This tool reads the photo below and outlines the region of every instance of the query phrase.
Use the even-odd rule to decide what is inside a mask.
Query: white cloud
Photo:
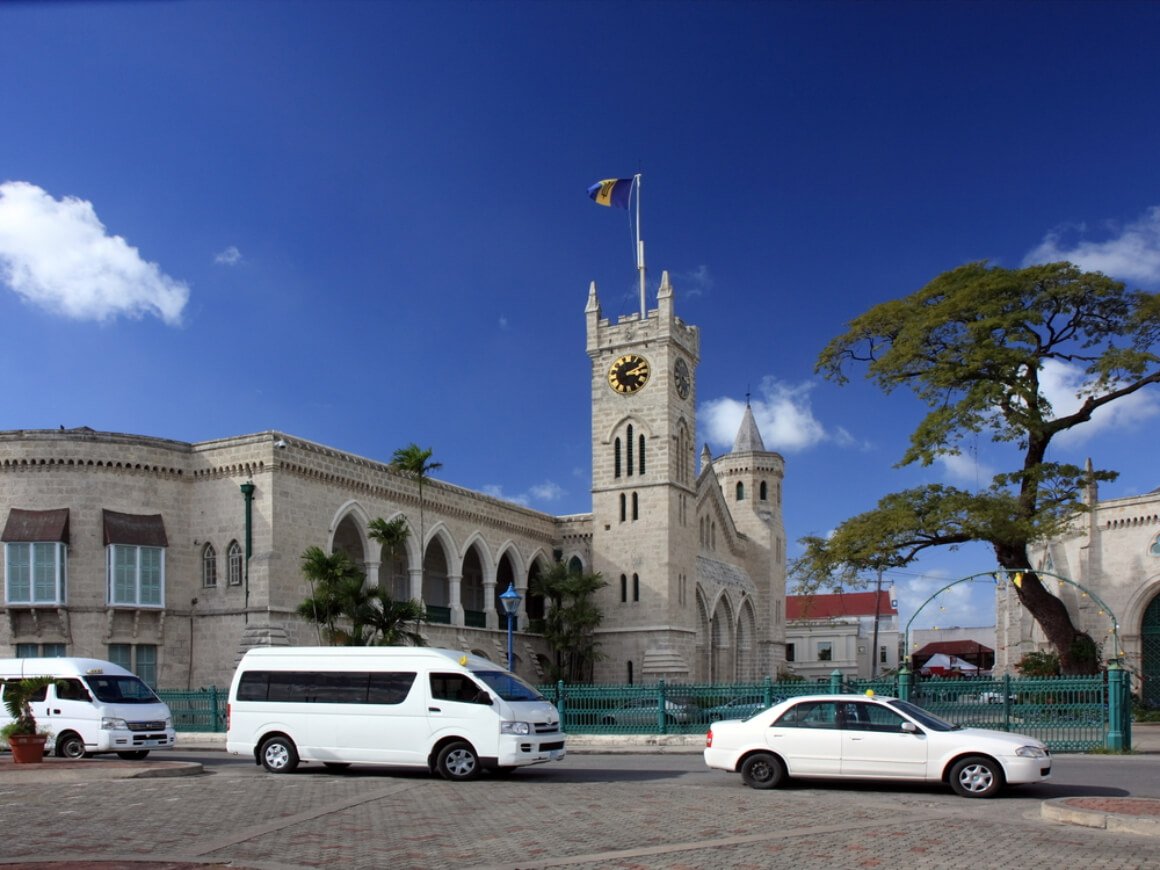
[[[507,316],[500,316],[498,323],[501,330],[507,330],[509,323]]]
[[[766,377],[760,385],[760,397],[751,399],[750,406],[767,450],[790,452],[805,449],[827,440],[849,443],[850,436],[843,430],[831,435],[814,416],[809,395],[814,385],[810,382],[794,385],[781,382],[772,377]],[[736,436],[745,411],[745,402],[727,397],[706,401],[697,412],[704,431],[704,439],[716,447],[731,447]]]
[[[938,456],[937,460],[943,467],[947,478],[954,482],[968,485],[976,489],[985,488],[989,486],[995,474],[995,470],[979,460],[975,455],[961,453],[956,455],[947,454]]]
[[[1063,228],[1049,232],[1038,246],[1026,255],[1023,265],[1068,260],[1088,271],[1098,271],[1119,280],[1150,285],[1160,284],[1160,206],[1150,208],[1139,220],[1120,227],[1113,227],[1114,236],[1099,243],[1080,238],[1069,241],[1063,239],[1064,233],[1084,234],[1086,227],[1080,226]]]
[[[216,264],[231,266],[238,264],[243,260],[240,250],[235,246],[230,246],[215,255],[214,260]]]
[[[688,298],[700,296],[713,287],[714,280],[707,266],[701,265],[691,272],[675,274],[671,276],[671,280],[674,285],[674,289],[683,297]]]
[[[14,181],[0,183],[0,281],[32,304],[73,319],[104,321],[121,315],[137,318],[151,313],[170,325],[178,325],[190,292],[187,285],[164,274],[155,263],[146,262],[122,237],[108,234],[90,202],[71,197],[56,200],[44,190],[28,182]]]
[[[1077,445],[1109,430],[1131,428],[1160,413],[1160,400],[1153,391],[1145,389],[1105,405],[1094,413],[1090,421],[1058,435],[1055,441],[1064,446]],[[1083,370],[1077,366],[1054,360],[1046,360],[1040,372],[1041,391],[1051,404],[1055,419],[1077,411],[1082,401],[1080,396],[1085,385]]]
[[[526,492],[515,495],[509,495],[505,494],[501,485],[486,485],[481,489],[486,495],[526,507],[530,507],[533,503],[540,504],[555,502],[566,494],[565,490],[553,482],[547,481],[531,486]]]
[[[914,616],[914,622],[910,628],[943,628],[973,626],[988,626],[994,624],[994,583],[986,576],[974,581],[958,583],[943,591],[939,591],[959,578],[939,569],[920,575],[892,574],[890,579],[893,584],[902,628]],[[932,600],[928,601],[934,593],[940,593]],[[923,610],[916,615],[919,607]]]

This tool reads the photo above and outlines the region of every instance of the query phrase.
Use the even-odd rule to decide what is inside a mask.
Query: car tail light
[[[713,739],[713,733],[711,729],[707,732],[706,741],[706,747],[711,748]]]
[[[231,714],[230,704],[227,702],[225,717],[225,723],[227,732],[229,730],[230,720],[230,712]]]

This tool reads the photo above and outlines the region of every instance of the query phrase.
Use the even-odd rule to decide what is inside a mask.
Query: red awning
[[[69,508],[39,511],[11,508],[0,541],[11,543],[20,542],[69,543]]]

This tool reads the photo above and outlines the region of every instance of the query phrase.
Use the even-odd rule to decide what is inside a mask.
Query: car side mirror
[[[908,721],[904,721],[901,726],[901,730],[906,733],[916,734],[920,733],[918,727],[913,723]]]

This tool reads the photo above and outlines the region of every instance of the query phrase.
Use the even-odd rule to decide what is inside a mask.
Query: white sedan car
[[[1042,741],[1019,734],[963,727],[949,723],[906,701],[869,695],[815,695],[790,698],[744,721],[728,720],[712,723],[703,756],[708,767],[740,773],[745,784],[762,789],[778,787],[789,777],[846,778],[947,783],[963,797],[992,797],[1006,785],[1039,782],[1051,777],[1051,755]]]

